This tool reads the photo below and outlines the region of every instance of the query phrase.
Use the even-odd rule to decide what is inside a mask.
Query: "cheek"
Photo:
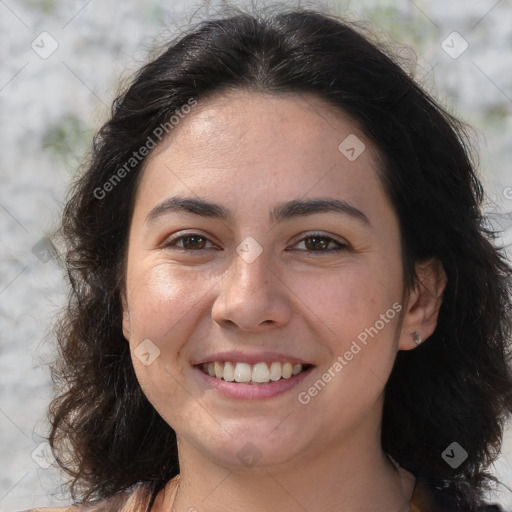
[[[367,267],[364,272],[348,272],[325,281],[323,294],[319,289],[311,300],[311,304],[315,304],[316,326],[321,321],[328,327],[327,334],[323,341],[327,346],[330,358],[322,369],[321,380],[329,380],[325,390],[317,403],[319,413],[326,404],[335,404],[347,412],[347,425],[375,403],[381,395],[391,372],[396,355],[396,331],[398,322],[400,303],[400,281],[396,282],[391,274],[371,272]]]
[[[179,383],[183,378],[184,367],[175,364],[182,349],[194,328],[194,309],[205,295],[205,291],[209,288],[201,285],[203,281],[189,273],[185,273],[168,263],[154,263],[129,267],[128,278],[128,290],[131,331],[132,336],[130,340],[133,366],[140,385],[145,395],[156,409],[169,423],[173,423],[177,416],[184,415],[188,409],[186,400]],[[149,358],[143,355],[149,353]]]
[[[189,314],[194,310],[211,286],[209,281],[205,282],[204,276],[200,278],[192,272],[184,272],[167,263],[161,263],[134,270],[128,280],[128,286],[131,326],[136,338],[142,336],[154,338],[161,341]]]
[[[304,281],[297,281],[294,288],[311,311],[315,313],[318,320],[323,322],[330,332],[339,334],[341,338],[346,340],[347,335],[355,336],[365,328],[373,325],[395,302],[401,298],[401,281],[399,271],[395,269],[396,265],[366,264],[360,264],[345,269],[340,268],[320,278],[316,276]]]

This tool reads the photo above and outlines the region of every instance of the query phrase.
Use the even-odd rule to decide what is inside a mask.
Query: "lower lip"
[[[288,379],[281,379],[278,381],[271,381],[267,384],[249,384],[224,381],[216,378],[204,373],[200,368],[194,366],[194,369],[200,376],[208,386],[215,389],[225,396],[230,398],[250,400],[263,399],[270,398],[283,393],[295,387],[311,373],[314,368],[314,365],[308,369]]]

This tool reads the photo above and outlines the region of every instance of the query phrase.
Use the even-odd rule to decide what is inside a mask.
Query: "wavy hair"
[[[73,185],[62,215],[62,234],[67,247],[66,263],[71,292],[65,309],[55,327],[59,356],[51,370],[57,391],[50,406],[51,433],[48,438],[61,467],[69,474],[72,496],[85,502],[107,498],[144,481],[155,495],[179,470],[176,435],[145,397],[134,373],[129,347],[122,333],[120,296],[124,281],[126,249],[134,198],[147,156],[128,168],[126,164],[156,130],[171,119],[192,97],[198,102],[212,94],[239,89],[269,93],[313,93],[353,119],[374,144],[380,156],[380,179],[399,217],[403,249],[404,289],[416,284],[415,263],[434,257],[441,262],[448,278],[436,329],[427,341],[413,350],[399,352],[385,390],[382,432],[382,449],[416,477],[424,479],[467,512],[476,509],[495,478],[486,470],[499,453],[505,421],[512,410],[510,278],[512,273],[502,249],[493,244],[495,237],[482,212],[483,194],[466,126],[445,110],[401,67],[400,61],[353,24],[313,9],[297,8],[262,14],[240,12],[201,22],[171,42],[160,55],[142,67],[113,104],[110,118],[96,134],[90,159]],[[455,440],[469,453],[466,461],[454,470],[440,455]],[[97,192],[124,166],[126,172],[105,194]]]

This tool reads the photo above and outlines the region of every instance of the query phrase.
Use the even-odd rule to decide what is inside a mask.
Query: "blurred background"
[[[106,0],[0,0],[0,453],[0,510],[13,512],[37,506],[64,505],[70,502],[43,436],[49,431],[45,416],[52,392],[48,363],[53,357],[51,343],[44,342],[46,335],[67,294],[63,272],[49,239],[58,227],[58,216],[69,184],[91,146],[93,134],[108,117],[110,106],[123,83],[145,62],[152,48],[196,22],[222,11],[225,2]],[[303,6],[326,8],[349,19],[363,21],[408,61],[407,69],[452,112],[473,126],[472,139],[479,151],[481,176],[487,193],[486,209],[494,226],[504,232],[499,244],[510,245],[512,218],[512,72],[512,2],[508,0],[394,0],[331,1],[327,2],[299,2]],[[492,470],[505,485],[512,487],[512,428],[507,429],[502,453]],[[512,493],[502,488],[489,498],[512,509]],[[269,5],[275,2],[245,2],[229,2],[232,6]]]

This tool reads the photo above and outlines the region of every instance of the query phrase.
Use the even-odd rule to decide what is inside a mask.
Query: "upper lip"
[[[273,362],[275,361],[283,363],[288,362],[294,364],[313,364],[291,355],[287,355],[282,353],[272,352],[268,351],[255,353],[246,353],[239,351],[229,351],[227,352],[220,352],[205,356],[198,360],[192,362],[191,364],[194,365],[218,361],[243,362],[251,364],[255,364],[261,362]]]

